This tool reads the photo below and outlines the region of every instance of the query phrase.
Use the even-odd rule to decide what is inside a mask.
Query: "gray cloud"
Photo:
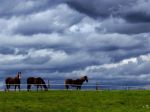
[[[74,1],[75,0],[68,0],[67,3],[70,7],[86,15],[95,19],[95,20],[99,20],[99,22],[103,24],[98,27],[99,30],[100,28],[101,32],[113,33],[130,34],[145,33],[150,31],[149,23],[150,21],[149,5],[150,3],[148,0],[128,0],[124,1],[120,0],[110,0],[112,1],[104,0],[97,0],[93,1],[87,0],[81,0],[83,1],[78,0]]]
[[[43,11],[55,6],[56,5],[63,2],[63,0],[54,0],[56,1],[48,0],[41,0],[43,1],[37,0],[21,0],[23,1],[17,0],[11,0],[5,1],[7,0],[1,0],[0,9],[0,13],[1,17],[10,18],[8,17],[16,16],[27,15]]]
[[[120,15],[123,15],[121,16],[127,20],[127,21],[135,23],[139,22],[139,23],[143,22],[145,23],[149,22],[148,23],[150,22],[150,18],[149,7],[150,1],[146,0],[138,0],[134,3],[131,4],[133,5],[126,6],[122,8],[122,13],[120,10]]]
[[[149,49],[149,44],[150,40],[148,38],[149,35],[140,34],[138,35],[131,36],[119,34],[100,34],[95,32],[91,33],[92,32],[89,33],[91,34],[87,33],[82,34],[82,38],[76,38],[80,35],[76,34],[73,35],[74,34],[66,33],[64,36],[56,34],[48,34],[33,35],[29,37],[27,36],[22,36],[20,35],[11,37],[12,39],[7,35],[1,37],[0,39],[2,43],[1,45],[10,46],[12,47],[12,50],[10,54],[8,50],[9,55],[5,55],[8,53],[5,53],[1,52],[2,56],[2,62],[4,65],[4,61],[6,66],[1,68],[10,68],[6,65],[11,66],[15,69],[18,65],[14,66],[11,65],[15,63],[20,64],[21,69],[26,68],[24,69],[29,69],[33,67],[35,69],[40,69],[38,68],[45,69],[53,69],[63,71],[67,70],[69,65],[69,70],[78,69],[84,68],[91,65],[101,65],[107,63],[117,62],[127,58],[134,57],[149,53],[150,47]],[[5,56],[6,60],[3,59]],[[72,51],[73,52],[68,52],[68,51]],[[9,60],[9,58],[11,59],[13,60]],[[70,35],[72,35],[72,36],[71,38]],[[41,46],[44,45],[43,47]],[[53,49],[52,51],[50,50]]]
[[[84,13],[92,17],[96,17],[95,18],[99,17],[106,18],[104,17],[109,17],[111,15],[115,14],[115,11],[118,11],[120,7],[120,6],[125,5],[127,5],[131,3],[128,1],[132,1],[130,0],[125,1],[119,0],[110,0],[112,1],[106,0],[97,0],[93,1],[87,0],[81,0],[83,1],[78,0],[74,1],[75,0],[68,0],[67,3],[68,5],[77,10],[80,12]]]
[[[24,77],[30,76],[31,74],[45,77],[56,78],[76,77],[80,77],[81,74],[87,74],[90,79],[98,80],[106,82],[116,82],[121,83],[129,80],[131,84],[133,80],[141,83],[148,82],[149,74],[150,73],[148,68],[150,60],[149,61],[150,42],[149,35],[150,37],[149,28],[149,9],[148,7],[149,1],[133,0],[121,1],[123,0],[97,0],[93,1],[87,0],[64,0],[56,0],[54,3],[50,0],[37,1],[33,0],[27,0],[20,2],[18,0],[14,0],[12,4],[10,4],[11,0],[9,1],[2,1],[0,5],[0,44],[0,70],[1,78],[4,78],[5,75],[14,74],[19,71],[21,71],[25,74]]]
[[[98,81],[101,81],[101,84],[109,83],[113,84],[122,84],[131,85],[135,84],[136,85],[145,84],[149,84],[149,77],[150,71],[148,67],[150,63],[149,62],[149,54],[145,55],[142,55],[138,57],[134,58],[126,59],[122,61],[117,63],[107,64],[95,66],[90,66],[83,70],[79,71],[75,71],[72,73],[77,74],[88,74],[88,76],[92,79],[98,79]]]
[[[124,20],[120,18],[109,18],[105,20],[104,20],[101,25],[102,26],[99,26],[96,28],[98,32],[105,33],[113,33],[128,34],[133,34],[148,33],[150,30],[150,23],[144,23],[146,22],[142,23],[134,23],[136,22],[132,23],[134,22],[130,23],[132,22],[127,22]]]
[[[92,17],[97,18],[107,18],[111,16],[116,17],[120,17],[130,22],[149,22],[150,18],[149,11],[149,6],[150,2],[147,0],[128,0],[124,1],[120,0],[110,0],[112,1],[106,0],[97,0],[93,1],[87,0],[81,0],[83,1],[78,0],[74,1],[75,0],[68,0],[67,2],[69,6],[79,11],[80,12],[84,13]]]
[[[70,9],[66,4],[61,4],[45,11],[39,12],[32,14],[24,16],[13,17],[9,19],[2,19],[0,20],[1,28],[4,29],[0,32],[4,33],[7,32],[17,34],[27,35],[42,34],[57,32],[59,33],[63,33],[66,28],[68,28],[73,25],[76,24],[81,21],[84,16],[75,11]]]

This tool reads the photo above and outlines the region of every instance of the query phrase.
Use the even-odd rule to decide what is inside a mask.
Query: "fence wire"
[[[129,86],[113,85],[108,85],[92,84],[83,84],[82,86],[81,84],[81,89],[84,90],[150,90],[150,85],[144,86]],[[65,85],[66,84],[62,84],[60,83],[58,84],[46,84],[46,86],[47,86],[49,90],[66,90]],[[20,84],[20,89],[23,90],[27,90],[27,84]],[[79,85],[71,84],[70,85],[69,89],[72,90],[76,90],[76,86],[80,86]],[[15,85],[18,86],[18,84],[10,84],[10,90],[14,90],[15,86],[14,88]],[[6,86],[8,85],[4,84],[3,83],[1,90],[1,91],[6,90]],[[37,84],[33,84],[32,85],[31,89],[36,90],[37,88],[36,89]],[[38,84],[40,86],[43,86],[43,84]],[[39,88],[40,91],[40,87]]]

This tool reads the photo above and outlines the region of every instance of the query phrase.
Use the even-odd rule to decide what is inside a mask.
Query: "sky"
[[[92,80],[108,83],[127,84],[133,85],[146,84],[150,84],[150,7],[150,0],[0,0],[0,78],[3,79],[8,76],[14,76],[18,71],[22,71],[22,77],[35,76],[47,77],[52,79],[77,78],[86,75]]]

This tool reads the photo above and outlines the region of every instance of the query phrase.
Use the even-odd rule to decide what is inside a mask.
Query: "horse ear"
[[[85,76],[83,77],[87,78],[87,76]]]
[[[21,72],[18,72],[18,75],[21,75]]]

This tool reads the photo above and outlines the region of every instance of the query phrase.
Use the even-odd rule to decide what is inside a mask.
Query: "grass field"
[[[150,112],[150,91],[52,91],[44,92],[46,91],[36,92],[27,92],[23,91],[25,92],[0,92],[0,112]]]

